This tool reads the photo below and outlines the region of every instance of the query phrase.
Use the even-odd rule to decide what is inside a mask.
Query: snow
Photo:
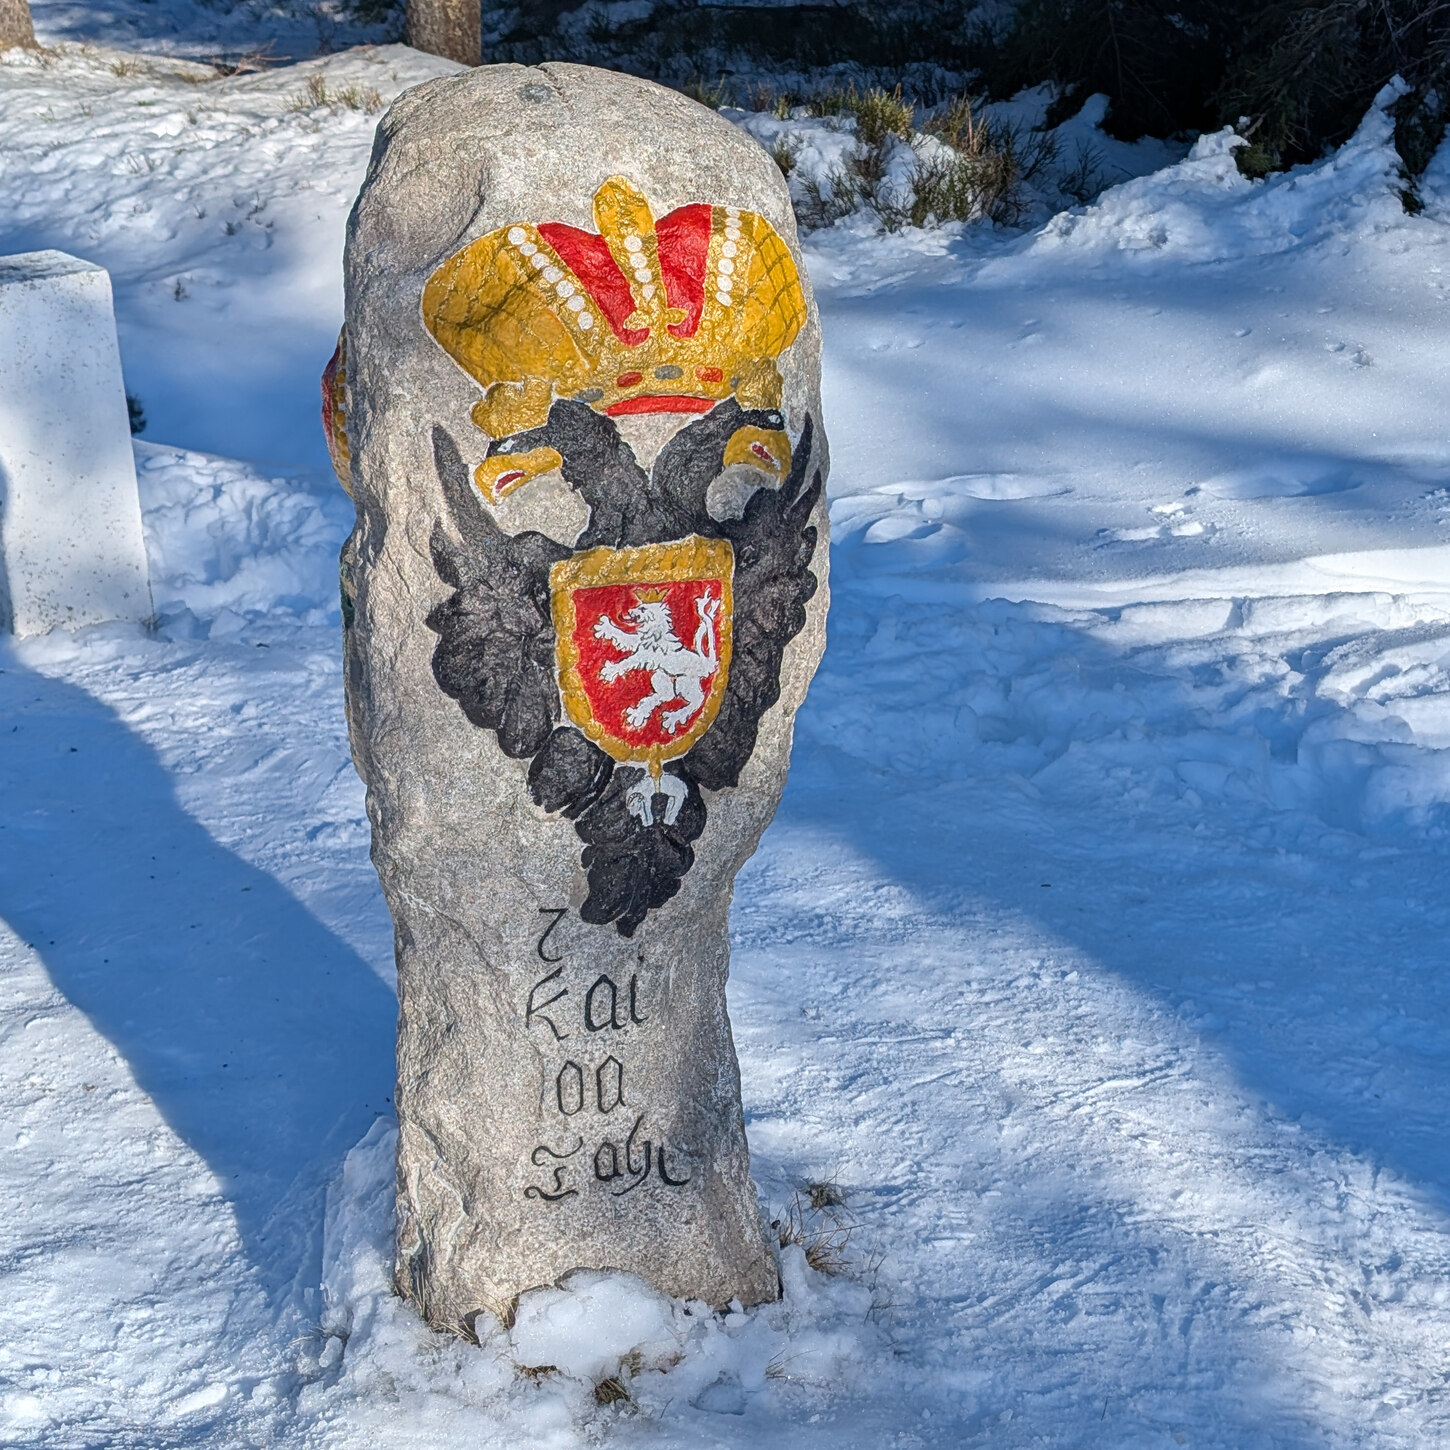
[[[148,553],[152,563],[154,609],[166,634],[226,635],[253,620],[291,618],[302,624],[325,625],[338,622],[338,600],[335,580],[338,539],[351,528],[353,508],[332,477],[300,468],[261,470],[239,461],[138,441],[134,442]]]
[[[57,55],[12,50],[0,57],[0,186],[6,198],[2,245],[6,253],[57,247],[106,266],[112,276],[126,383],[145,408],[150,435],[179,446],[241,458],[327,466],[315,419],[316,357],[330,355],[342,316],[340,257],[346,217],[365,170],[378,110],[401,90],[458,67],[398,46],[382,46],[256,74],[224,76],[194,63],[89,47],[61,47]]]
[[[1246,143],[1229,129],[1200,137],[1184,160],[1162,172],[1117,186],[1094,207],[1058,216],[1033,239],[1030,251],[1049,252],[1061,244],[1092,251],[1126,250],[1197,262],[1258,256],[1285,250],[1303,242],[1359,230],[1394,227],[1403,208],[1398,197],[1399,161],[1392,147],[1393,118],[1386,109],[1408,88],[1397,82],[1384,87],[1353,137],[1325,162],[1295,169],[1256,184],[1240,175],[1232,153]]]
[[[58,245],[113,269],[127,376],[153,421],[136,454],[160,630],[107,626],[0,646],[0,1182],[0,1443],[33,1447],[667,1446],[1416,1448],[1450,1440],[1443,1348],[1450,1330],[1450,1011],[1441,988],[1450,915],[1450,445],[1444,421],[1450,147],[1427,172],[1423,215],[1403,213],[1382,98],[1344,148],[1280,178],[1243,181],[1220,134],[1032,230],[882,231],[858,216],[807,240],[825,327],[834,529],[830,646],[799,726],[787,796],[736,892],[731,997],[755,1176],[771,1219],[844,1235],[840,1275],[783,1250],[781,1304],[719,1315],[599,1271],[524,1296],[512,1327],[480,1318],[475,1343],[432,1335],[390,1291],[392,947],[341,712],[335,553],[349,519],[315,436],[316,378],[338,324],[341,227],[375,118],[342,102],[290,110],[309,78],[391,94],[446,67],[397,47],[347,52],[292,69],[223,79],[76,48],[0,62],[0,253]],[[845,1206],[803,1210],[809,1184],[836,1186]],[[631,1398],[604,1404],[594,1386],[612,1374]]]

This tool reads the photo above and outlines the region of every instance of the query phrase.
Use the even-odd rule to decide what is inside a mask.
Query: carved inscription
[[[549,938],[559,923],[568,912],[568,908],[540,908],[540,914],[553,918],[544,930],[536,945],[537,955],[547,963],[552,964],[563,960],[563,953],[552,954],[547,946]]]
[[[670,1186],[682,1186],[690,1181],[688,1175],[679,1179],[670,1175],[666,1165],[665,1145],[661,1143],[656,1151],[650,1139],[637,1140],[644,1118],[639,1115],[624,1142],[622,1153],[612,1141],[605,1140],[596,1151],[594,1158],[594,1175],[601,1183],[610,1184],[621,1178],[631,1179],[622,1186],[610,1190],[614,1196],[622,1196],[634,1190],[649,1177],[653,1163],[661,1181]]]
[[[576,1155],[584,1145],[581,1137],[573,1148],[566,1151],[557,1151],[541,1143],[531,1152],[531,1162],[537,1167],[549,1167],[552,1159],[552,1190],[531,1185],[524,1189],[524,1196],[551,1202],[559,1201],[577,1193],[579,1189],[565,1186],[565,1170],[562,1163]]]
[[[624,1070],[622,1062],[611,1055],[596,1070],[596,1096],[598,1111],[605,1115],[624,1103]]]
[[[546,1182],[527,1185],[523,1196],[546,1203],[560,1202],[592,1184],[616,1197],[627,1196],[651,1178],[668,1187],[682,1187],[691,1180],[674,1151],[648,1133],[649,1105],[636,1103],[630,1097],[627,1053],[631,1030],[645,1027],[651,1020],[643,1005],[639,971],[631,974],[626,985],[603,972],[586,986],[568,981],[567,945],[551,939],[568,908],[544,908],[539,915],[547,919],[534,945],[538,958],[551,968],[532,983],[524,1004],[525,1028],[546,1031],[548,1048],[576,1040],[580,1047],[552,1067],[552,1089],[546,1091],[545,1114],[557,1114],[561,1127],[588,1122],[599,1126],[587,1135],[597,1139],[591,1155],[584,1136],[574,1134],[573,1147],[557,1148],[546,1140],[531,1150],[530,1165],[543,1171]],[[598,1059],[584,1045],[594,1041],[608,1050]],[[634,1114],[613,1127],[610,1117],[621,1109]],[[585,1036],[575,1037],[576,1025]]]
[[[568,1060],[560,1070],[556,1082],[556,1093],[559,1111],[566,1116],[571,1116],[581,1111],[584,1104],[584,1079],[583,1072],[579,1064]]]

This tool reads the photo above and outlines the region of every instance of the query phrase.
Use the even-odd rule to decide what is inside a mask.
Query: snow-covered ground
[[[1403,214],[1382,110],[1335,157],[1264,184],[1238,178],[1224,137],[1031,233],[876,231],[859,219],[808,239],[826,332],[834,533],[830,648],[800,723],[785,802],[738,888],[731,996],[756,1180],[775,1215],[805,1182],[834,1182],[845,1196],[847,1273],[824,1277],[787,1250],[783,1305],[725,1318],[590,1278],[527,1301],[512,1334],[481,1323],[481,1346],[430,1336],[386,1290],[392,953],[341,717],[334,557],[349,507],[321,469],[314,381],[338,323],[341,226],[370,144],[370,104],[445,67],[396,47],[224,80],[98,50],[0,62],[0,252],[59,245],[112,268],[128,379],[152,422],[137,451],[161,632],[100,629],[0,649],[0,1167],[0,1442],[36,1447],[795,1446],[1422,1448],[1450,1443],[1450,1013],[1441,984],[1450,914],[1450,331],[1450,151],[1431,169],[1423,216]],[[635,1350],[629,1403],[599,1406],[590,1386]]]

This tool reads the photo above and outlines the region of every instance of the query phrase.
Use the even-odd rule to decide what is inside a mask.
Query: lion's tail
[[[719,602],[707,593],[702,593],[695,601],[700,620],[693,642],[693,650],[704,659],[712,663],[717,663],[717,647],[715,629],[715,621],[719,607]]]

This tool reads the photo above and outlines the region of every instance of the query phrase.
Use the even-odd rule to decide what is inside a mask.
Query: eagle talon
[[[684,781],[672,774],[663,774],[655,786],[656,793],[665,796],[664,824],[673,825],[677,820],[680,810],[688,796],[688,789]]]
[[[645,827],[654,825],[653,805],[654,783],[646,771],[640,779],[627,788],[625,800],[628,813],[638,819]]]
[[[655,825],[653,800],[656,795],[664,796],[666,802],[663,814],[663,825],[673,825],[678,818],[680,811],[688,796],[688,787],[679,777],[671,774],[663,774],[657,782],[646,773],[628,788],[625,797],[627,811],[647,827]]]

